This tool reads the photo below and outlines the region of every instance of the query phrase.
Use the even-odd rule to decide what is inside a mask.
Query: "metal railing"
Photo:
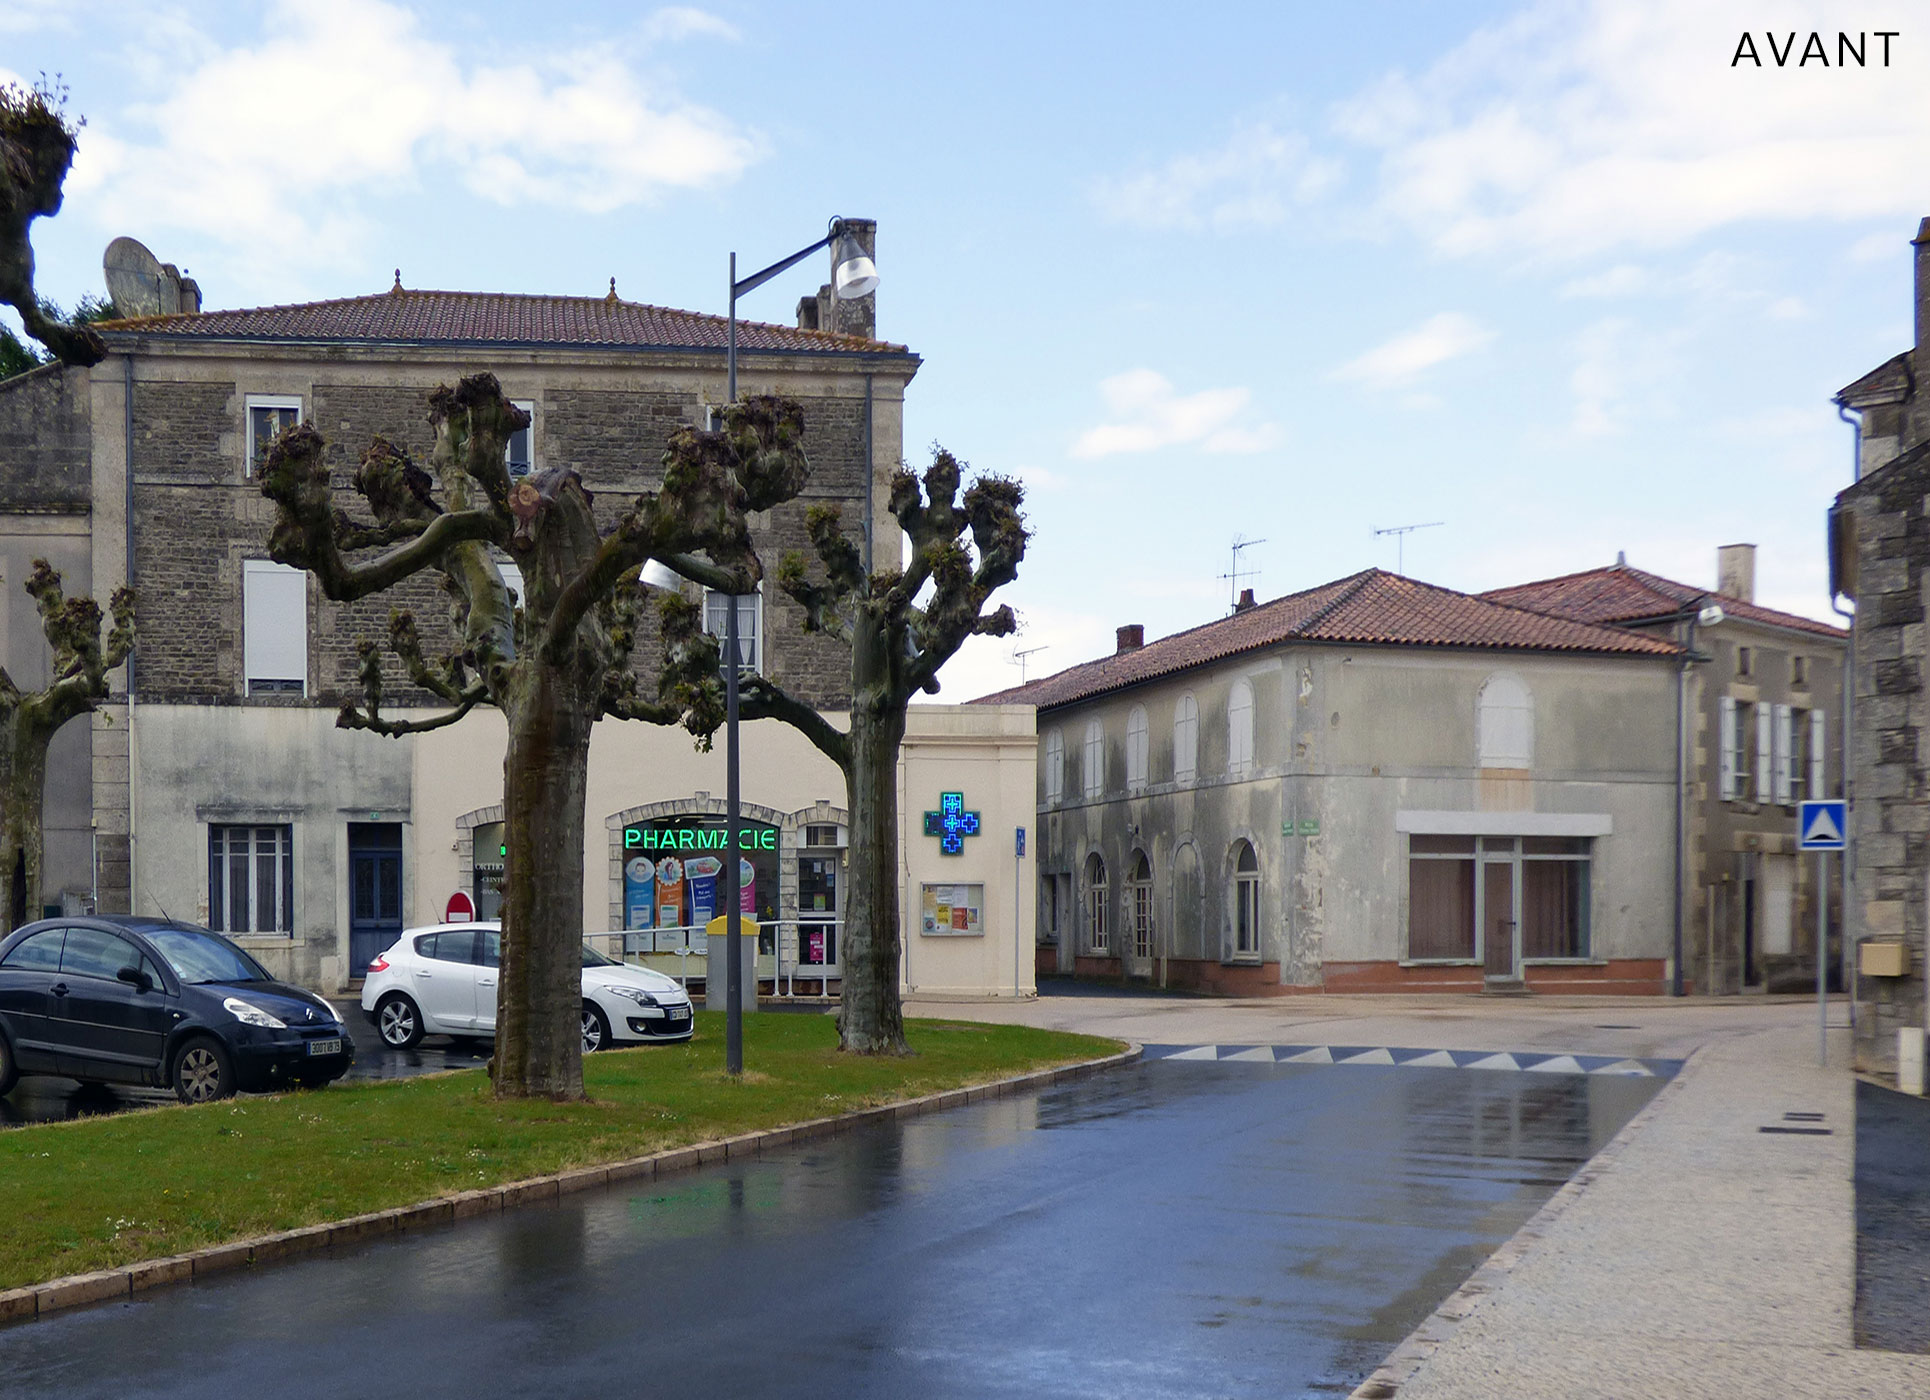
[[[828,995],[830,980],[842,978],[841,966],[836,960],[810,961],[804,957],[815,946],[824,953],[841,945],[843,921],[836,919],[789,919],[758,922],[746,919],[743,926],[744,936],[757,936],[760,946],[754,964],[757,979],[771,982],[774,995],[795,996],[798,981],[818,984],[818,995]],[[687,990],[692,980],[707,981],[708,935],[703,925],[641,930],[617,930],[589,933],[585,940],[599,952],[630,965],[648,967],[674,977]],[[694,972],[690,965],[692,958],[698,960]],[[772,952],[763,952],[767,940]]]

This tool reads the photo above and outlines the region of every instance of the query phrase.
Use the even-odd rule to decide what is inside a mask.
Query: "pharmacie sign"
[[[689,851],[722,850],[726,844],[726,830],[722,825],[712,828],[669,823],[653,824],[625,828],[624,841],[626,851],[676,852]],[[755,824],[740,826],[737,848],[741,851],[777,851],[777,832],[776,827]]]

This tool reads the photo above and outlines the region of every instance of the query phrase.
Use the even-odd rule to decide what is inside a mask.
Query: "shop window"
[[[1232,955],[1234,959],[1252,959],[1260,956],[1260,878],[1256,852],[1249,842],[1241,840],[1234,846],[1232,884],[1233,936]]]
[[[702,930],[711,919],[726,912],[734,893],[748,931],[754,920],[758,927],[760,953],[773,952],[779,893],[779,848],[777,827],[746,818],[740,820],[737,841],[738,872],[735,882],[727,875],[724,854],[726,827],[723,816],[705,814],[649,819],[623,827],[624,926],[626,930]],[[836,912],[834,883],[824,891],[833,916]]]
[[[1416,834],[1409,837],[1408,958],[1414,961],[1476,961],[1491,951],[1480,946],[1476,930],[1489,927],[1489,907],[1506,898],[1507,909],[1495,908],[1493,927],[1517,929],[1523,961],[1588,958],[1592,840],[1572,837],[1484,837]],[[1489,962],[1493,966],[1513,966],[1514,949],[1505,949]],[[1487,869],[1492,885],[1478,878],[1477,861]],[[1518,908],[1518,920],[1507,917]]]
[[[1096,852],[1089,854],[1085,867],[1086,892],[1087,952],[1094,955],[1104,956],[1110,953],[1108,925],[1108,891],[1106,867],[1103,858]]]
[[[1136,705],[1130,711],[1127,723],[1126,754],[1127,783],[1130,790],[1141,790],[1146,786],[1149,742],[1147,714],[1143,706]]]
[[[1057,805],[1063,799],[1064,777],[1064,740],[1061,731],[1056,728],[1047,732],[1044,748],[1044,792],[1046,805]]]
[[[1131,924],[1133,956],[1141,960],[1150,959],[1153,949],[1153,898],[1152,875],[1149,861],[1144,852],[1135,852],[1127,882],[1127,901]]]
[[[1408,957],[1413,960],[1472,960],[1476,955],[1476,904],[1475,837],[1415,835],[1409,837],[1409,906]]]
[[[1175,705],[1173,750],[1174,756],[1174,782],[1180,784],[1192,783],[1197,773],[1198,741],[1198,705],[1192,693],[1183,693]]]
[[[1524,838],[1520,841],[1521,917],[1521,955],[1524,960],[1586,958],[1589,954],[1590,841],[1585,838]]]
[[[222,933],[292,933],[292,825],[211,825],[209,829],[209,928]]]
[[[472,894],[477,920],[494,921],[501,917],[506,859],[506,824],[499,821],[475,826],[472,835]]]
[[[301,400],[298,396],[248,395],[245,400],[246,439],[245,474],[250,477],[258,476],[270,448],[280,433],[302,422]]]

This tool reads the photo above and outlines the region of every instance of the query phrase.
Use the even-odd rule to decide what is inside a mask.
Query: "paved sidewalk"
[[[1445,1336],[1410,1376],[1385,1375],[1356,1394],[1408,1400],[1613,1397],[1888,1397],[1930,1394],[1930,1357],[1855,1349],[1851,1338],[1854,1277],[1854,1081],[1844,1068],[1818,1069],[1812,1028],[1769,1028],[1708,1045],[1591,1172],[1592,1179],[1530,1226],[1511,1266],[1485,1271],[1415,1335]],[[1785,1113],[1821,1113],[1829,1136],[1762,1132],[1761,1127],[1817,1126]],[[1832,1061],[1843,1066],[1848,1036],[1832,1035]]]

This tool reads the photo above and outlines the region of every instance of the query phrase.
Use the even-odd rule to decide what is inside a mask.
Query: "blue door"
[[[349,977],[360,978],[376,956],[396,941],[402,930],[402,844],[400,823],[350,823],[349,828],[349,874],[350,884]]]

